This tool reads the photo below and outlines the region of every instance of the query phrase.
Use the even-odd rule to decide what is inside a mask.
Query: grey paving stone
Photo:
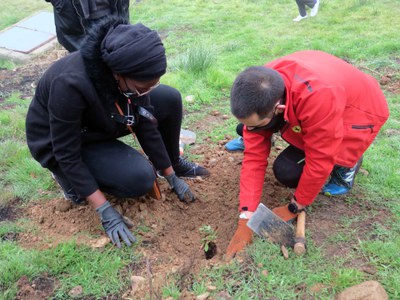
[[[17,27],[13,27],[0,34],[0,47],[15,51],[24,53],[28,53],[39,47],[54,38],[54,35],[51,34],[24,28]]]
[[[30,29],[41,32],[48,33],[54,35],[56,35],[56,31],[54,23],[54,17],[53,13],[49,12],[39,12],[39,13],[14,25],[16,26],[24,28]]]

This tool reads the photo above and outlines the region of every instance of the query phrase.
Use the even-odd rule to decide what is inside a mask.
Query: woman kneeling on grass
[[[87,201],[98,212],[105,230],[113,243],[120,247],[120,238],[129,246],[136,240],[125,224],[122,217],[107,201],[102,191],[120,197],[136,197],[144,195],[152,189],[156,177],[155,168],[165,177],[181,201],[194,201],[195,198],[189,187],[180,177],[208,176],[209,172],[204,168],[179,156],[179,139],[182,116],[182,103],[180,93],[167,85],[160,85],[159,80],[166,71],[166,61],[165,50],[157,33],[141,24],[131,25],[121,18],[110,17],[93,26],[88,35],[86,42],[79,51],[72,53],[53,64],[45,73],[39,82],[27,115],[26,123],[27,143],[33,157],[45,168],[49,169],[63,190],[65,198],[77,204]],[[131,129],[135,132],[142,147],[150,161],[133,148],[118,140],[118,138],[129,134]]]

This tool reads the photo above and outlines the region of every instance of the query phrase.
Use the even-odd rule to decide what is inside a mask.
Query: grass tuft
[[[187,49],[185,53],[177,57],[172,63],[172,70],[183,70],[187,72],[196,74],[204,72],[208,70],[212,65],[215,59],[215,57],[212,50],[203,44],[199,43],[195,43],[191,48]]]
[[[181,291],[177,283],[177,279],[172,276],[168,279],[167,280],[168,283],[164,285],[164,286],[162,289],[162,297],[165,298],[171,297],[174,299],[179,299],[181,294]]]

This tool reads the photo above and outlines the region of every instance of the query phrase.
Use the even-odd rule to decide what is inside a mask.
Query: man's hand
[[[282,206],[272,209],[272,213],[273,212],[283,220],[286,222],[288,222],[294,220],[297,216],[299,214],[295,214],[289,211],[288,208],[288,204],[283,206]]]
[[[191,202],[195,201],[195,197],[191,191],[189,187],[185,181],[179,178],[175,175],[175,172],[171,173],[171,174],[164,176],[168,182],[171,187],[177,195],[180,201],[187,202]]]
[[[226,254],[226,259],[229,260],[233,258],[236,254],[236,253],[240,251],[252,242],[253,235],[253,231],[247,226],[248,219],[239,219],[238,225],[237,229],[228,246]]]
[[[135,242],[137,240],[134,236],[130,231],[124,221],[122,216],[114,209],[107,200],[105,203],[96,209],[99,215],[102,222],[103,228],[104,228],[112,243],[121,249],[121,245],[120,238],[124,241],[127,246],[131,246],[131,242]]]

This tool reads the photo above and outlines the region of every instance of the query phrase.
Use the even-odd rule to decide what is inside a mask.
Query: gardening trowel
[[[284,221],[264,205],[265,204],[260,203],[256,210],[246,225],[249,227],[258,235],[263,238],[268,239],[272,239],[272,241],[284,246],[289,247],[293,247],[295,243],[295,239],[294,230],[293,226]]]

